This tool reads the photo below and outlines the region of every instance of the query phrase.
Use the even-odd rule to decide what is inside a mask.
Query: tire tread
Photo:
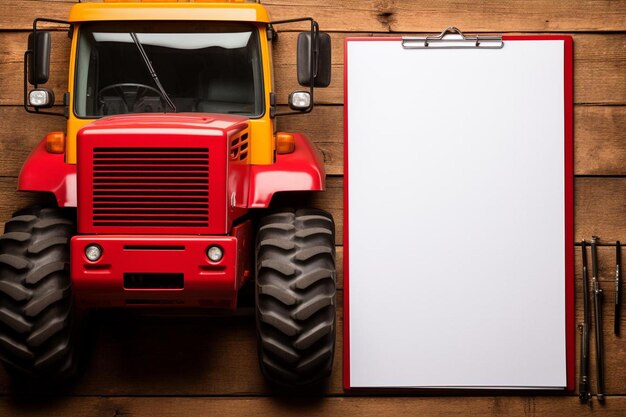
[[[62,382],[74,376],[77,366],[77,350],[74,345],[75,335],[71,283],[69,272],[69,241],[74,231],[73,213],[67,209],[49,208],[30,208],[18,211],[14,217],[5,223],[5,233],[0,238],[0,359],[13,375],[35,382],[52,383]]]
[[[334,222],[328,213],[314,209],[286,210],[266,216],[261,220],[257,240],[257,323],[259,342],[259,356],[261,368],[266,378],[272,382],[282,385],[308,386],[320,382],[329,375],[332,368],[335,345],[336,317],[336,278],[334,236]]]

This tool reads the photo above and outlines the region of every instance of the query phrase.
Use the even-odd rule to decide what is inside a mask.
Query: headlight
[[[54,95],[51,90],[43,89],[35,89],[30,91],[28,95],[28,101],[31,106],[41,108],[47,108],[53,106],[54,102]]]
[[[297,91],[292,93],[291,93],[288,99],[288,103],[290,108],[294,110],[299,110],[301,111],[309,109],[311,105],[311,96],[309,92],[301,91]]]
[[[224,253],[222,248],[216,245],[212,246],[210,246],[207,250],[207,256],[211,261],[215,262],[219,262],[223,257]]]
[[[91,244],[85,248],[85,255],[88,260],[94,262],[100,259],[102,255],[102,249],[99,245],[95,244]]]

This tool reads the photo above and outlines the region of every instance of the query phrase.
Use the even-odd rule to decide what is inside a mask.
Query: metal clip
[[[438,35],[434,36],[416,37],[402,37],[402,47],[406,49],[428,49],[433,48],[456,49],[471,49],[475,48],[490,49],[503,49],[504,43],[501,36],[466,36],[462,31],[455,27],[451,26],[444,30]]]

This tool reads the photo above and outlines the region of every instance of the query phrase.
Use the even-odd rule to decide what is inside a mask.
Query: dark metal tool
[[[615,303],[614,326],[614,334],[619,337],[620,331],[621,305],[621,265],[621,245],[620,241],[616,241],[616,264],[615,287]]]
[[[590,317],[588,285],[587,247],[587,243],[584,239],[581,244],[582,250],[582,273],[583,295],[583,322],[578,326],[581,334],[581,347],[579,375],[579,397],[582,402],[588,402],[591,398],[591,394],[589,388],[589,335]]]
[[[598,237],[593,235],[591,243],[592,265],[592,288],[594,295],[594,303],[595,317],[594,323],[596,339],[596,362],[597,384],[597,397],[599,402],[604,402],[604,370],[602,322],[602,313],[603,293],[599,283],[598,269],[597,250]]]

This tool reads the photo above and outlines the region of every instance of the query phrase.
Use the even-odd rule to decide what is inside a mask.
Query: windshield
[[[77,117],[92,118],[125,113],[172,112],[172,107],[167,102],[168,96],[172,101],[177,112],[204,112],[238,114],[259,118],[264,112],[262,75],[258,31],[253,25],[240,23],[183,22],[125,22],[120,23],[91,23],[81,26],[76,63],[74,110]],[[166,94],[162,94],[142,57],[139,46],[135,43],[133,33],[140,42]]]

